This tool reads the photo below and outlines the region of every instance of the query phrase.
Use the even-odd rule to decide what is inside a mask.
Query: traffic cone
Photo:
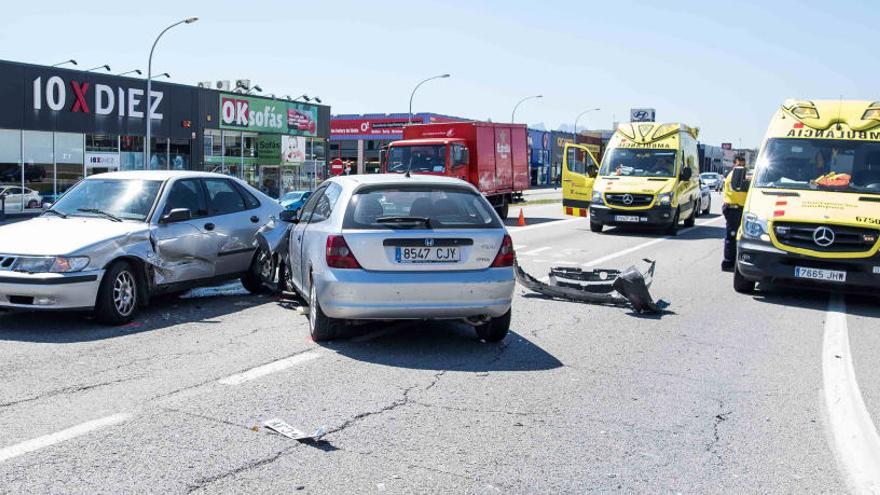
[[[518,226],[523,227],[521,226],[526,226],[526,224],[524,216],[523,210],[521,207],[518,219]]]

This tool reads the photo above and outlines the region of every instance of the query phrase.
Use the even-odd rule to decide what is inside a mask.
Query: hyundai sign
[[[651,108],[631,108],[631,113],[630,122],[655,122],[655,109]]]

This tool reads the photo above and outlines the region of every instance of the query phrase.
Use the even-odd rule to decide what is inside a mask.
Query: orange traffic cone
[[[523,227],[521,226],[526,226],[526,224],[524,216],[523,210],[521,207],[518,219],[518,226]]]

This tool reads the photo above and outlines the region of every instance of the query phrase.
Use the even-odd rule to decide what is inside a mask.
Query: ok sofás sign
[[[221,128],[246,129],[266,132],[287,133],[287,105],[273,100],[265,100],[235,95],[220,95]]]
[[[144,118],[146,107],[145,90],[131,87],[126,88],[75,80],[66,81],[59,76],[51,76],[44,81],[42,76],[33,79],[33,109],[39,111],[45,107],[53,111],[67,111],[73,113],[104,115],[117,115],[121,117]],[[159,110],[164,94],[160,91],[151,91],[152,101],[151,115],[154,120],[160,120],[164,117]]]

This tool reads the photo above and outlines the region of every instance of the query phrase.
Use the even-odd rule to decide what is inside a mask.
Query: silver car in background
[[[331,340],[347,320],[460,319],[474,325],[478,335],[486,341],[501,341],[508,333],[511,317],[511,305],[515,282],[513,269],[514,253],[512,242],[501,221],[488,202],[473,186],[457,179],[423,175],[388,174],[337,177],[327,181],[318,188],[294,220],[284,272],[286,281],[308,301],[311,335],[314,340]]]
[[[118,172],[91,176],[74,186],[38,218],[0,227],[0,307],[36,310],[93,310],[99,321],[110,324],[120,324],[130,321],[139,307],[147,304],[151,295],[173,292],[238,278],[250,292],[265,290],[260,275],[262,268],[257,256],[255,236],[258,229],[280,213],[281,207],[273,200],[240,180],[217,174],[181,171],[145,171],[141,172]]]

